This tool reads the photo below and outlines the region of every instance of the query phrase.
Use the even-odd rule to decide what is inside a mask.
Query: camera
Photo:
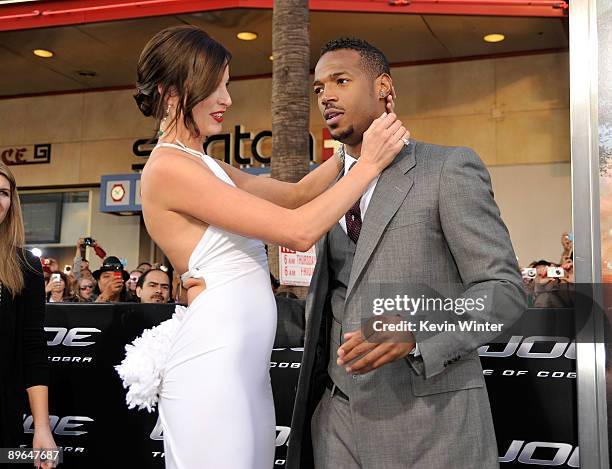
[[[70,274],[70,273],[72,270],[72,266],[68,265],[65,265],[64,268],[64,274]]]
[[[59,273],[54,273],[52,274],[51,275],[51,279],[50,277],[51,282],[59,282],[61,281],[61,277]]]
[[[43,272],[48,273],[52,272],[51,271],[50,266],[51,263],[50,259],[40,257],[42,258],[40,258],[43,270]]]
[[[536,278],[537,274],[537,269],[535,268],[523,268],[521,272],[523,278],[532,279]]]
[[[85,246],[93,246],[95,242],[95,240],[90,237],[85,237],[83,242]]]
[[[563,268],[561,267],[548,267],[547,270],[547,277],[552,278],[561,278],[565,277],[565,272]]]

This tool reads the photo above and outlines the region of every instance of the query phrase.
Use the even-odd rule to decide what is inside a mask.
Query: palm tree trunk
[[[310,43],[308,0],[275,0],[273,14],[273,68],[272,91],[272,129],[273,137],[272,144],[271,177],[288,182],[298,182],[309,170],[309,94],[310,86],[309,79]],[[270,245],[268,251],[271,271],[279,279],[278,246]],[[290,289],[301,297],[305,296],[305,287]]]

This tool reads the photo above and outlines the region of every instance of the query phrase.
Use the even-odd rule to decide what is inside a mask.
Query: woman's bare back
[[[175,270],[181,274],[189,270],[189,260],[192,253],[206,231],[208,224],[189,215],[170,210],[162,205],[160,198],[148,196],[147,176],[150,169],[145,165],[141,180],[142,208],[143,216],[147,230],[152,239],[161,249],[171,262]],[[182,284],[188,291],[189,304],[206,286],[204,279],[195,279],[189,278]],[[160,147],[150,158],[151,163],[158,157],[183,158],[196,159],[188,155],[182,155],[179,151]],[[158,190],[172,191],[172,187],[158,188]]]

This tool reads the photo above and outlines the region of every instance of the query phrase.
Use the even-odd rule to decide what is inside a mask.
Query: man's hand
[[[63,292],[64,288],[63,289],[61,281],[56,281],[50,280],[49,284],[51,284],[50,292],[55,293],[59,293]]]
[[[415,346],[415,340],[413,334],[409,332],[374,332],[366,338],[363,334],[363,329],[344,334],[345,342],[338,350],[338,358],[337,363],[341,366],[346,365],[346,373],[357,374],[365,374],[386,364],[405,357],[410,353]],[[384,322],[399,324],[403,319],[398,316],[380,316],[375,318]]]
[[[117,297],[123,288],[124,284],[123,279],[119,277],[115,277],[109,281],[101,291],[100,294],[96,300],[96,302],[104,302],[113,301],[113,299]]]
[[[124,283],[122,278],[118,277],[114,277],[106,286],[102,293],[103,293],[105,297],[112,297],[119,293],[123,289]]]
[[[77,241],[76,246],[76,250],[75,257],[82,258],[85,251],[85,249],[84,238],[79,238]]]

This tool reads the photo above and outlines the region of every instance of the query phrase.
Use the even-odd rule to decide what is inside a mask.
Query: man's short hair
[[[385,73],[390,75],[390,69],[389,64],[384,54],[377,48],[362,39],[351,37],[340,37],[326,43],[321,50],[320,57],[326,53],[339,50],[355,50],[360,54],[361,60],[361,64],[364,70],[374,78],[376,78],[382,74]]]
[[[171,282],[170,277],[167,272],[164,271],[160,269],[150,269],[143,273],[139,278],[137,283],[137,287],[143,288],[145,281],[146,283],[146,278],[153,272],[161,272],[167,276],[169,282],[170,288],[171,286]]]

